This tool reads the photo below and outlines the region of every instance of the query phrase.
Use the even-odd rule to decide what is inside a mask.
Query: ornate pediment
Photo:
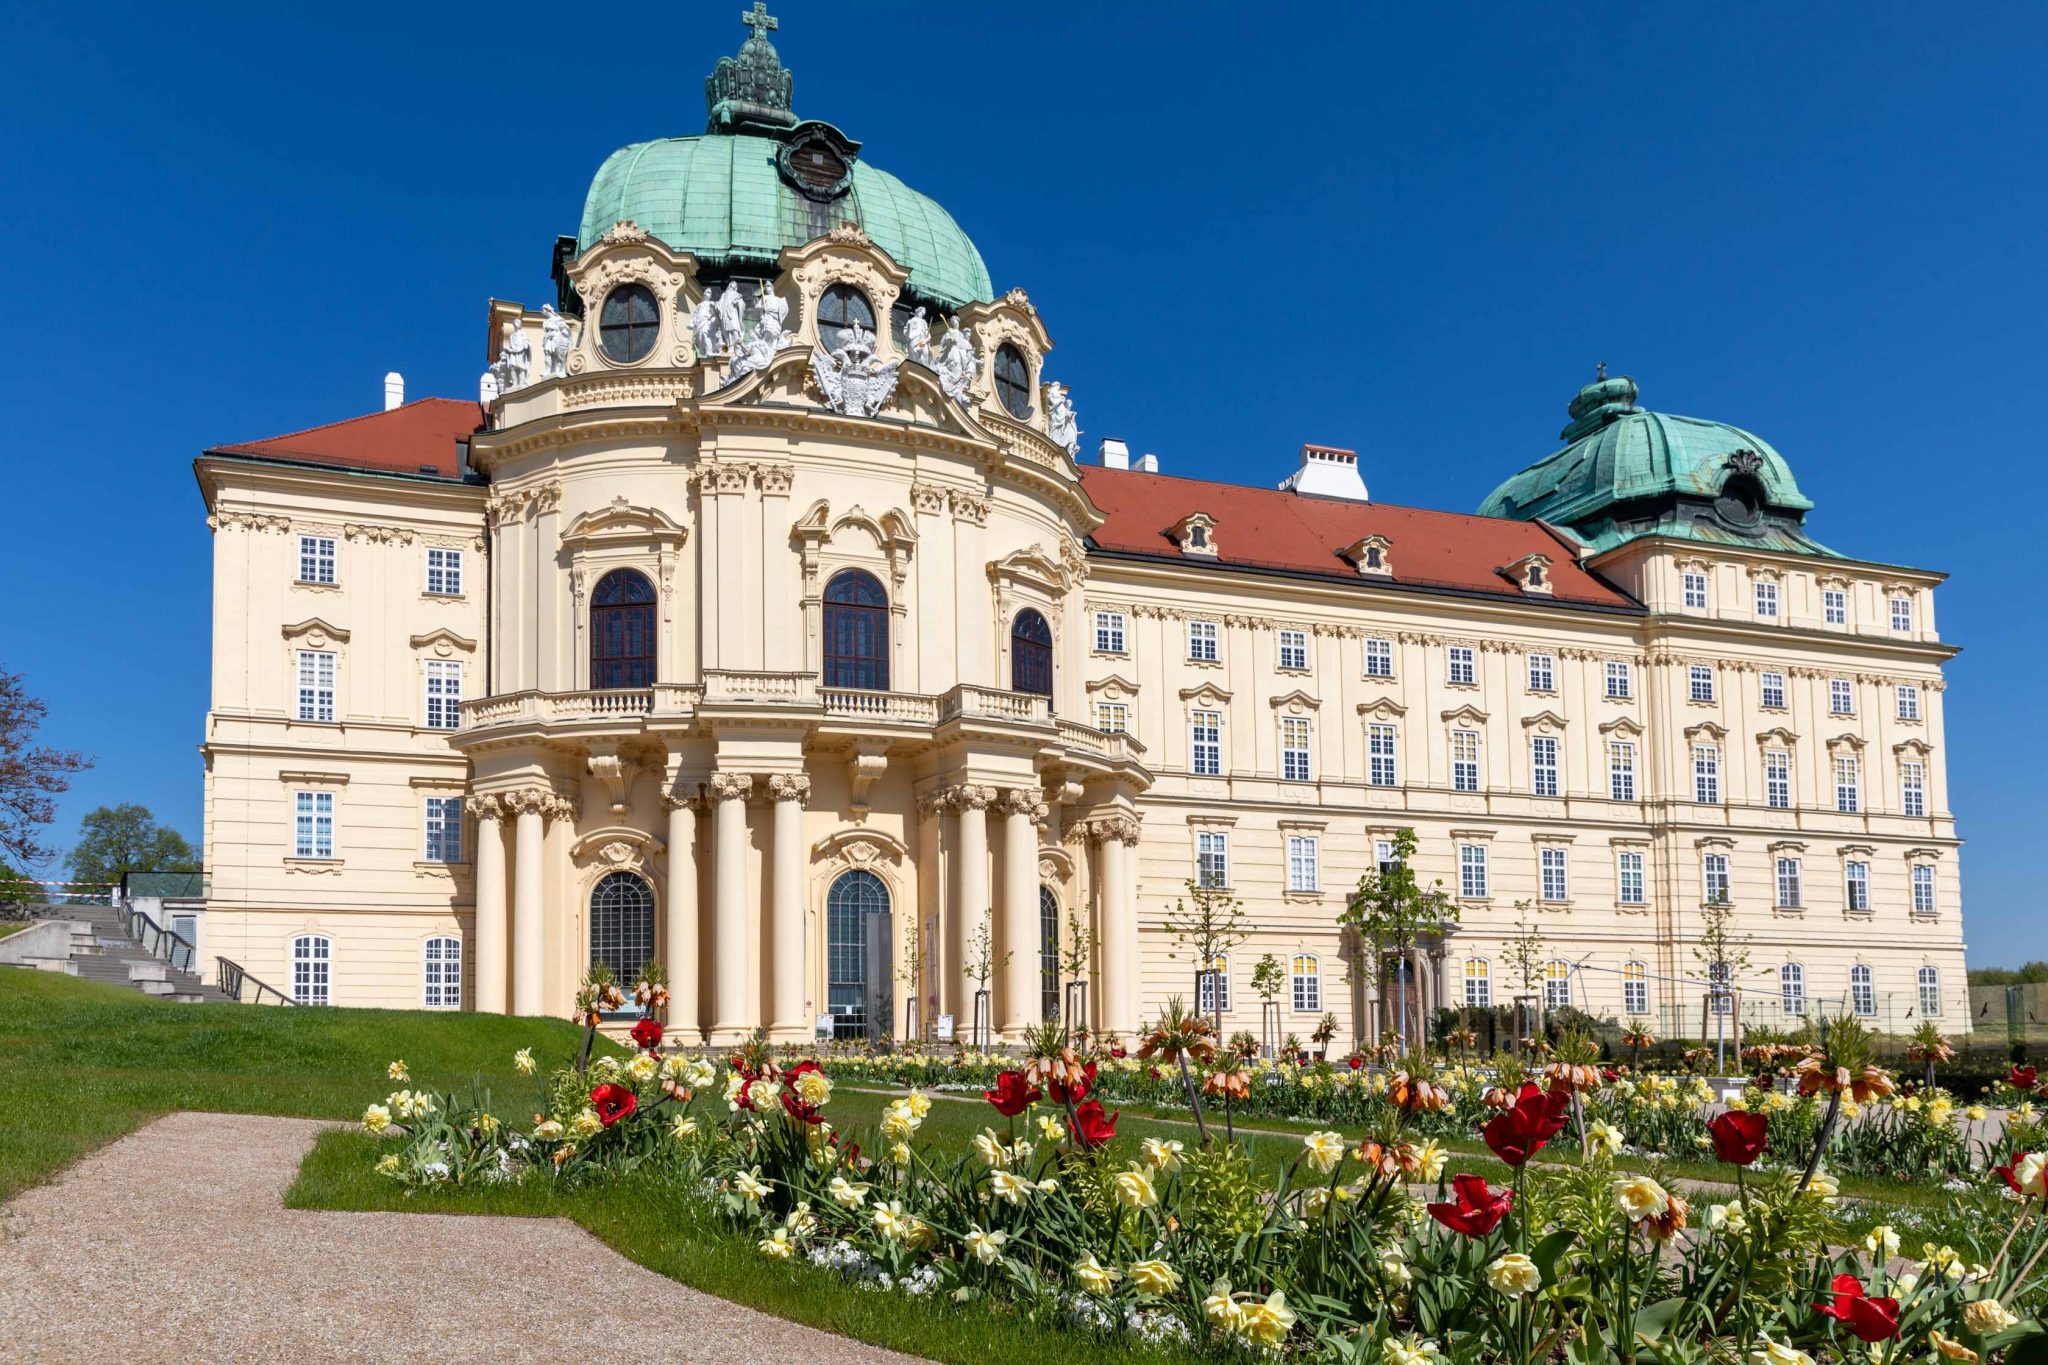
[[[1292,713],[1312,712],[1320,709],[1320,700],[1299,689],[1296,689],[1282,695],[1271,697],[1269,703],[1275,710],[1285,710]]]
[[[1526,729],[1546,733],[1563,730],[1568,724],[1566,719],[1552,710],[1547,709],[1521,719],[1521,725]]]
[[[1084,683],[1084,691],[1091,693],[1100,693],[1103,699],[1113,701],[1136,696],[1139,690],[1138,684],[1116,674],[1112,674],[1100,679],[1090,680]]]
[[[1033,587],[1049,596],[1059,596],[1072,584],[1067,568],[1041,545],[1035,544],[1027,549],[1018,551],[990,563],[987,571],[992,582],[1006,582],[1013,586],[1021,585]]]
[[[819,840],[812,846],[813,863],[831,863],[853,868],[867,868],[881,863],[902,864],[908,861],[909,851],[903,843],[885,832],[870,828],[854,828],[838,831]]]
[[[351,637],[349,631],[335,626],[317,617],[282,627],[283,638],[289,641],[302,642],[311,648],[321,648],[330,642],[347,643]]]
[[[1197,687],[1181,689],[1178,694],[1183,701],[1191,705],[1207,709],[1226,705],[1232,698],[1233,694],[1210,683],[1205,683]]]
[[[622,825],[609,825],[592,830],[576,840],[570,848],[571,859],[579,864],[594,864],[612,869],[643,870],[652,859],[664,852],[664,842],[649,833]]]
[[[591,548],[608,544],[680,546],[687,539],[688,529],[658,509],[636,506],[621,494],[604,507],[584,512],[575,517],[561,535],[561,543],[568,548]]]
[[[1779,747],[1789,749],[1796,746],[1799,736],[1783,727],[1773,727],[1757,734],[1756,739],[1759,746],[1764,748]]]
[[[436,657],[447,658],[456,652],[473,653],[477,647],[477,641],[465,638],[444,626],[429,632],[411,636],[409,642],[415,651],[431,651]]]
[[[1598,728],[1602,735],[1621,735],[1631,737],[1639,737],[1643,732],[1642,727],[1630,717],[1622,716],[1603,723]]]
[[[1405,716],[1407,708],[1400,703],[1389,698],[1382,698],[1376,701],[1359,703],[1356,709],[1360,716],[1381,721],[1389,721]]]
[[[1695,740],[1703,736],[1709,737],[1717,741],[1724,740],[1729,732],[1724,726],[1712,721],[1705,721],[1686,728],[1683,732],[1687,740]]]
[[[1489,718],[1487,713],[1468,703],[1457,708],[1442,712],[1439,718],[1446,723],[1484,726]]]
[[[1549,556],[1539,553],[1532,553],[1501,567],[1498,572],[1521,588],[1524,592],[1547,595],[1552,592],[1551,578],[1552,560]]]

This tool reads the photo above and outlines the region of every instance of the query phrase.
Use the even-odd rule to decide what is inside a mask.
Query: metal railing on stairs
[[[196,947],[174,931],[159,927],[148,914],[139,910],[129,908],[116,911],[123,918],[125,930],[129,937],[138,941],[146,952],[176,970],[192,972],[196,958]]]
[[[223,957],[217,957],[217,989],[235,1002],[261,1005],[265,1003],[288,1006],[297,1003],[284,993],[252,976],[239,964]],[[245,992],[253,990],[253,997],[245,999]]]

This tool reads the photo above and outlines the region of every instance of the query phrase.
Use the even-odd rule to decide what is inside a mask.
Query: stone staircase
[[[61,957],[46,949],[45,955],[24,960],[22,964],[128,988],[178,1003],[228,1002],[232,999],[191,971],[176,968],[154,956],[129,934],[125,914],[103,906],[66,906],[54,912],[69,924],[68,953]]]

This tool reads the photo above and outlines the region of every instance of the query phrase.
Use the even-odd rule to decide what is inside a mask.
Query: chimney
[[[1116,438],[1104,438],[1099,444],[1099,462],[1104,468],[1119,469],[1130,469],[1130,460],[1128,446],[1123,440]]]
[[[1309,444],[1301,446],[1299,468],[1279,484],[1279,488],[1301,495],[1365,502],[1371,500],[1359,470],[1357,453],[1353,450]]]
[[[1159,469],[1159,461],[1156,454],[1148,452],[1141,455],[1133,467],[1140,472],[1157,473]]]
[[[404,405],[404,378],[399,372],[393,371],[387,373],[384,379],[384,410],[389,411]]]

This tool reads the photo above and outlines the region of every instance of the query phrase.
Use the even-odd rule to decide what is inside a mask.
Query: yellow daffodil
[[[795,1088],[798,1098],[812,1109],[822,1107],[830,1100],[832,1092],[832,1082],[822,1070],[810,1070],[802,1073],[795,1082]]]
[[[1589,1159],[1611,1158],[1618,1154],[1623,1144],[1623,1135],[1620,1130],[1604,1120],[1599,1120],[1588,1127],[1586,1135],[1585,1152]]]
[[[1541,1275],[1533,1261],[1525,1254],[1509,1252],[1501,1256],[1486,1267],[1485,1276],[1489,1286],[1504,1296],[1515,1297],[1535,1292],[1541,1286]]]
[[[1180,1166],[1184,1149],[1183,1143],[1178,1140],[1163,1140],[1153,1137],[1144,1140],[1141,1149],[1144,1159],[1156,1169],[1163,1172],[1172,1171]]]
[[[1239,1331],[1245,1320],[1245,1308],[1233,1297],[1229,1280],[1219,1280],[1212,1286],[1212,1290],[1203,1303],[1203,1312],[1206,1321],[1219,1330],[1233,1334]]]
[[[1979,1354],[1962,1343],[1946,1336],[1937,1329],[1929,1333],[1929,1342],[1941,1359],[1968,1363],[1978,1361]]]
[[[1246,1338],[1258,1344],[1271,1348],[1278,1348],[1296,1322],[1296,1315],[1287,1307],[1283,1292],[1276,1291],[1262,1304],[1250,1305],[1245,1309],[1239,1331]]]
[[[1425,1181],[1434,1182],[1440,1179],[1447,1161],[1447,1153],[1434,1138],[1424,1141],[1416,1151],[1417,1174]]]
[[[371,1104],[366,1108],[362,1120],[362,1124],[365,1130],[372,1134],[381,1134],[389,1127],[391,1120],[391,1111],[383,1105]]]
[[[1098,1297],[1109,1293],[1122,1274],[1113,1268],[1102,1266],[1093,1253],[1089,1253],[1073,1266],[1075,1281],[1087,1292]]]
[[[864,1201],[869,1189],[869,1184],[850,1182],[843,1176],[834,1176],[827,1188],[827,1194],[836,1204],[848,1209],[857,1209]]]
[[[738,1173],[733,1179],[733,1189],[751,1204],[756,1204],[769,1193],[769,1187],[761,1181],[759,1168],[756,1167],[749,1171]]]
[[[1036,1122],[1042,1139],[1048,1142],[1057,1143],[1064,1142],[1067,1137],[1067,1130],[1064,1123],[1051,1115],[1041,1115]]]
[[[889,1153],[890,1159],[896,1166],[906,1166],[910,1163],[912,1156],[912,1150],[908,1143],[899,1142],[892,1145]]]
[[[575,1137],[581,1139],[592,1137],[603,1129],[602,1121],[593,1108],[586,1108],[572,1118],[569,1126],[571,1134]]]
[[[976,1226],[971,1228],[963,1240],[967,1249],[982,1265],[991,1265],[1001,1258],[1003,1247],[1007,1240],[1007,1234],[1001,1230],[986,1231]]]
[[[1804,1192],[1807,1196],[1829,1204],[1834,1203],[1839,1193],[1839,1187],[1833,1177],[1825,1172],[1817,1171]]]
[[[1444,1358],[1440,1350],[1433,1342],[1418,1339],[1412,1334],[1404,1338],[1390,1338],[1386,1342],[1382,1359],[1389,1365],[1440,1365]]]
[[[1613,1185],[1616,1202],[1622,1213],[1632,1221],[1638,1222],[1663,1215],[1670,1206],[1670,1196],[1657,1182],[1646,1176],[1637,1175],[1616,1180]]]
[[[684,1073],[686,1083],[693,1087],[704,1087],[710,1085],[716,1075],[715,1069],[707,1059],[692,1059],[686,1066]]]
[[[997,1169],[991,1172],[990,1185],[992,1195],[1016,1206],[1021,1206],[1031,1191],[1035,1188],[1031,1182],[1006,1170]]]
[[[533,1136],[537,1139],[545,1141],[553,1141],[558,1140],[564,1135],[564,1128],[560,1122],[551,1119],[538,1122],[533,1131]]]
[[[817,1219],[810,1209],[808,1202],[798,1202],[785,1217],[784,1225],[793,1237],[807,1236],[817,1227]]]
[[[1964,1325],[1971,1334],[1980,1337],[1990,1336],[2016,1325],[2019,1319],[1994,1298],[1987,1298],[1973,1301],[1965,1305],[1963,1312]]]
[[[900,1201],[890,1201],[886,1203],[878,1202],[872,1213],[871,1220],[876,1232],[887,1240],[901,1240],[909,1230],[907,1221]]]
[[[1345,1153],[1345,1142],[1339,1133],[1332,1131],[1320,1131],[1309,1134],[1303,1138],[1303,1142],[1307,1164],[1319,1174],[1327,1176],[1334,1171]]]
[[[904,1099],[913,1117],[921,1122],[928,1115],[931,1104],[930,1097],[920,1090],[913,1089]]]
[[[1709,1206],[1704,1215],[1705,1226],[1712,1231],[1738,1235],[1747,1229],[1746,1216],[1741,1201],[1730,1201]]]
[[[1129,1266],[1129,1276],[1134,1286],[1144,1293],[1159,1296],[1170,1294],[1178,1288],[1181,1282],[1181,1275],[1163,1260],[1149,1259],[1135,1262]]]
[[[1877,1225],[1871,1229],[1864,1240],[1865,1248],[1872,1256],[1887,1260],[1897,1255],[1900,1247],[1900,1239],[1896,1230],[1889,1225]]]
[[[408,1069],[405,1062],[401,1059],[392,1061],[387,1067],[387,1077],[393,1081],[404,1083],[409,1082],[410,1078]]]
[[[513,1063],[515,1070],[521,1075],[532,1075],[537,1067],[531,1050],[527,1048],[521,1048],[514,1053]]]
[[[1980,1104],[1972,1104],[1965,1109],[1966,1118],[1974,1122],[1984,1121],[1988,1116],[1988,1108]]]
[[[674,1140],[681,1141],[693,1136],[698,1131],[698,1125],[695,1119],[687,1115],[679,1115],[672,1123],[670,1127],[670,1135]]]
[[[1150,1177],[1141,1167],[1135,1165],[1115,1177],[1115,1196],[1118,1202],[1130,1209],[1139,1210],[1155,1206],[1158,1201],[1158,1195]]]
[[[772,1259],[787,1260],[791,1257],[794,1247],[786,1229],[778,1227],[768,1236],[757,1243],[758,1251]]]
[[[1011,1155],[992,1130],[986,1129],[973,1137],[970,1145],[977,1156],[991,1169],[1006,1168]]]
[[[1751,1352],[1751,1359],[1754,1365],[1816,1365],[1812,1357],[1788,1344],[1774,1342],[1768,1335],[1759,1337],[1759,1345]]]

